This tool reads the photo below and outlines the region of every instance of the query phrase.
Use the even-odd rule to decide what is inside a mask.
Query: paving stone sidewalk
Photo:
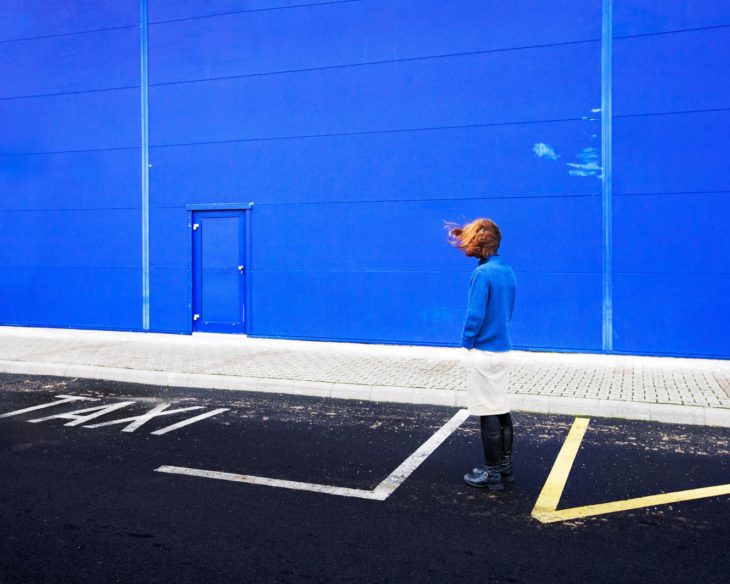
[[[283,392],[322,396],[463,406],[465,402],[465,372],[461,364],[461,349],[261,339],[224,335],[175,335],[14,327],[0,327],[0,371],[22,373],[90,377],[157,384]],[[512,351],[513,365],[509,380],[513,408],[540,412],[615,416],[642,419],[730,426],[730,361]]]

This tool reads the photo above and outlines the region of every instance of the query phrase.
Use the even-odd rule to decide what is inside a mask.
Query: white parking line
[[[161,435],[210,417],[229,410],[231,408],[219,408],[194,417],[190,418],[150,433],[153,435]]]
[[[162,466],[154,470],[159,472],[238,482],[275,487],[352,497],[380,500],[384,500],[388,495],[383,496],[375,491],[311,483],[300,482],[250,475],[246,475],[174,466]]]
[[[29,407],[22,409],[0,414],[0,418],[11,417],[46,408],[76,401],[98,401],[97,399],[84,397],[63,395],[58,395],[54,397],[60,401],[51,402]]]
[[[395,491],[425,460],[432,453],[470,416],[466,409],[461,409],[453,417],[413,453],[374,489],[375,491],[384,494],[383,500]]]
[[[372,490],[341,487],[321,484],[290,481],[265,477],[166,465],[158,467],[155,471],[172,474],[176,474],[276,487],[373,500],[384,501],[450,436],[469,416],[467,410],[459,410],[456,414],[381,482]]]

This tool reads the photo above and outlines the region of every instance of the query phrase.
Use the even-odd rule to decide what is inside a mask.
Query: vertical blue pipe
[[[613,0],[602,0],[601,84],[601,123],[602,129],[601,142],[603,176],[602,185],[602,205],[603,251],[602,274],[602,346],[604,352],[613,352],[613,228],[612,205],[612,8]]]
[[[142,226],[142,330],[150,330],[150,269],[149,246],[149,146],[148,123],[148,0],[140,0],[140,53],[141,75],[140,93],[141,99],[141,180],[142,206],[141,210]]]

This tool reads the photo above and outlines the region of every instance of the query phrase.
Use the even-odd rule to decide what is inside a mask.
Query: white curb
[[[20,374],[74,377],[165,386],[234,390],[384,402],[423,404],[457,407],[465,407],[465,392],[456,390],[378,386],[310,381],[259,378],[128,369],[85,365],[0,360],[0,372]],[[681,405],[524,394],[511,394],[510,401],[513,410],[549,414],[578,415],[712,426],[730,427],[730,408]]]

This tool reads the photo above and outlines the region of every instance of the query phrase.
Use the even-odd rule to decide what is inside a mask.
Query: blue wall
[[[730,90],[721,67],[730,53],[730,10],[715,2],[572,0],[560,2],[469,0],[369,0],[330,2],[267,0],[148,0],[149,146],[140,132],[140,4],[130,0],[103,7],[89,0],[38,2],[16,0],[12,14],[0,26],[0,73],[6,81],[0,89],[0,223],[0,263],[7,276],[0,285],[0,323],[143,330],[142,156],[149,147],[149,330],[187,333],[191,329],[188,203],[255,202],[250,218],[248,333],[254,336],[455,345],[463,318],[469,274],[475,263],[446,245],[442,220],[462,221],[485,215],[497,220],[504,232],[502,255],[517,271],[520,291],[512,336],[519,347],[599,352],[607,348],[603,331],[612,333],[613,349],[620,352],[728,357],[729,235],[719,224],[730,208],[726,154],[730,127]],[[607,73],[602,70],[602,7],[613,7],[613,117],[600,111]],[[612,217],[605,216],[601,140],[609,132],[613,139]],[[604,310],[604,281],[612,282],[613,315]],[[614,234],[607,247],[603,239],[607,220]]]
[[[108,6],[90,0],[33,2],[19,0],[4,8],[0,26],[0,264],[4,276],[0,280],[0,323],[11,324],[125,329],[138,327],[141,298],[141,276],[139,94],[139,5],[135,0],[115,1]]]
[[[634,0],[616,0],[614,11],[614,262],[615,349],[624,352],[651,352],[684,355],[730,356],[730,231],[726,225],[730,216],[730,167],[726,161],[730,138],[730,89],[725,64],[730,56],[730,4],[708,0],[693,2]]]

